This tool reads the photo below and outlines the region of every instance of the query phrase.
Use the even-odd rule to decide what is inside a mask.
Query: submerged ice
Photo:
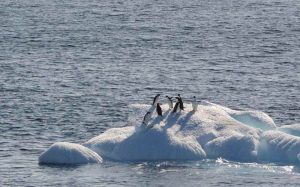
[[[300,140],[299,133],[300,125],[296,124],[292,126],[284,126],[277,128],[273,120],[265,113],[258,111],[243,111],[233,110],[226,107],[208,102],[204,102],[199,105],[197,110],[193,111],[192,104],[186,104],[184,110],[177,113],[172,113],[168,105],[161,105],[163,112],[163,116],[157,116],[154,112],[147,125],[142,125],[143,115],[154,108],[149,105],[139,104],[132,105],[128,108],[133,112],[126,127],[116,128],[109,129],[103,133],[87,141],[82,145],[95,152],[105,159],[120,161],[146,161],[169,160],[197,160],[207,158],[218,158],[220,157],[231,160],[247,162],[261,162],[259,161],[298,163],[300,156]]]

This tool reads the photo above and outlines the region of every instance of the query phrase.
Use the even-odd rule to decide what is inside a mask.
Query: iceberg
[[[298,136],[299,138],[300,134],[300,124],[298,123],[299,124],[286,125],[279,127],[278,130],[286,133],[291,135]]]
[[[42,164],[77,164],[96,163],[101,163],[102,159],[98,154],[91,150],[81,145],[72,143],[64,142],[57,142],[50,146],[50,148],[45,151],[40,155],[39,159],[39,163]]]
[[[65,144],[59,143],[55,144],[40,156],[40,163],[89,163],[94,162],[99,163],[102,161],[101,157],[108,160],[119,161],[157,161],[168,160],[179,161],[223,158],[229,160],[245,162],[277,162],[294,163],[298,164],[300,160],[300,129],[299,124],[287,126],[277,127],[271,117],[261,111],[247,110],[235,110],[216,104],[205,101],[198,105],[197,111],[192,111],[192,104],[185,104],[185,109],[179,112],[172,113],[167,104],[161,105],[163,112],[163,116],[158,116],[155,112],[155,107],[150,105],[140,104],[129,105],[129,109],[132,113],[129,118],[126,126],[117,128],[112,128],[80,145],[76,144]],[[153,114],[147,124],[142,123],[144,114],[150,111]]]
[[[260,137],[264,130],[271,129],[276,129],[276,126],[272,119],[265,113],[257,111],[237,111],[209,102],[204,102],[204,104],[199,105],[198,110],[193,113],[191,104],[185,104],[185,110],[178,113],[173,113],[168,109],[168,105],[161,105],[164,112],[162,118],[154,114],[147,127],[141,125],[142,116],[148,111],[154,111],[150,105],[136,104],[130,106],[134,114],[130,118],[130,124],[135,124],[135,126],[130,126],[110,129],[86,142],[83,145],[88,147],[107,159],[122,161],[138,161],[161,160],[193,160],[207,158],[216,158],[221,157],[228,159],[248,162],[249,161],[258,161],[258,150],[260,143]]]
[[[133,127],[125,128],[114,128],[90,140],[84,144],[86,146],[101,154],[105,158],[121,161],[143,161],[172,160],[197,160],[207,157],[201,146],[193,136],[185,136],[178,131],[178,127],[167,129],[157,127],[149,129],[145,129]]]
[[[299,162],[300,144],[300,137],[295,136],[287,134],[283,132],[277,131],[272,131],[274,130],[270,131],[267,131],[262,134],[260,142],[259,151],[259,157],[263,160],[271,162],[279,162],[283,163],[287,162],[290,163],[295,163]]]
[[[233,118],[242,124],[246,125],[263,130],[271,130],[275,128],[276,128],[276,126],[272,118],[266,114],[260,111],[251,111],[253,110],[247,111],[239,111],[230,109],[226,107],[221,106],[216,104],[211,103],[206,101],[207,104],[213,105],[217,106],[221,108],[225,111]]]

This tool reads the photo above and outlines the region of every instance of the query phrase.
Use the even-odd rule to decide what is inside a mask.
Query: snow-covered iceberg
[[[221,157],[232,160],[249,162],[254,161],[279,161],[272,156],[278,151],[280,146],[276,147],[269,145],[273,141],[267,138],[269,134],[277,136],[278,131],[273,119],[261,111],[239,111],[208,102],[205,102],[199,106],[197,111],[193,113],[191,104],[185,104],[185,110],[178,113],[173,113],[169,110],[167,105],[162,105],[164,113],[161,118],[154,113],[152,118],[149,123],[150,128],[141,125],[141,120],[143,116],[147,111],[152,110],[150,105],[135,104],[130,106],[133,114],[130,118],[129,123],[135,125],[119,128],[110,129],[86,142],[83,145],[88,147],[107,159],[122,161],[157,160],[192,160],[206,158],[216,158]],[[296,141],[297,137],[282,133],[283,139],[289,137],[288,141],[295,141],[292,151],[282,149],[283,153],[282,160],[286,162],[292,162],[296,161],[300,146],[300,142]],[[283,158],[285,154],[293,158]]]
[[[157,116],[154,109],[151,105],[139,104],[131,105],[129,108],[132,112],[125,127],[116,128],[112,128],[82,144],[89,150],[93,150],[96,154],[87,154],[95,159],[89,160],[81,151],[74,153],[67,152],[69,155],[76,154],[82,155],[74,160],[84,160],[84,162],[101,162],[101,158],[96,156],[97,154],[105,159],[119,161],[148,161],[171,160],[197,160],[207,158],[217,158],[221,157],[230,160],[246,162],[259,162],[263,161],[272,162],[276,162],[299,163],[300,155],[300,148],[299,125],[277,127],[271,117],[264,113],[259,111],[247,111],[233,110],[223,106],[208,102],[203,102],[198,107],[198,111],[192,112],[192,104],[185,104],[184,111],[173,113],[168,109],[168,105],[162,105],[163,116]],[[64,149],[56,146],[53,153],[47,153],[47,150],[40,158],[40,162],[44,162],[54,158],[56,163],[74,162],[71,158],[60,160],[61,155],[65,154]],[[149,111],[154,111],[148,125],[142,125],[143,115]]]
[[[299,124],[286,125],[279,127],[278,130],[289,134],[292,135],[300,137],[300,124],[298,123]]]
[[[121,161],[136,161],[145,160],[149,161],[164,160],[197,160],[207,157],[199,142],[192,136],[184,135],[179,132],[179,126],[166,129],[160,126],[151,129],[135,127],[114,128],[107,131],[101,135],[90,140],[84,144],[99,153],[105,158]]]
[[[102,159],[98,154],[91,150],[81,145],[72,143],[64,142],[59,142],[54,144],[48,149],[41,154],[39,158],[39,163],[42,164],[77,164],[96,163],[101,163]]]
[[[283,132],[277,131],[267,131],[262,134],[260,141],[259,154],[260,159],[272,162],[283,162],[296,163],[299,161],[298,156],[299,153],[300,155],[300,137],[295,136],[287,134]]]

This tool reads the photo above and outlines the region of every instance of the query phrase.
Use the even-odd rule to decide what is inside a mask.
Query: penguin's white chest
[[[170,109],[174,108],[173,107],[173,102],[169,100],[168,99],[168,104]]]
[[[196,111],[198,107],[198,105],[197,101],[193,101],[192,105],[193,111]]]

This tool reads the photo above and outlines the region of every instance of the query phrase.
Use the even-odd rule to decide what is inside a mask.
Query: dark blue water
[[[54,142],[63,141],[81,143],[112,127],[124,126],[130,112],[126,107],[131,103],[150,103],[155,93],[174,94],[180,93],[186,101],[193,96],[233,108],[249,108],[263,111],[270,115],[278,126],[300,122],[300,3],[296,0],[279,1],[267,0],[211,0],[195,1],[191,0],[173,1],[78,1],[65,0],[61,1],[16,1],[2,0],[0,4],[0,137],[0,186],[58,186],[62,185],[71,186],[165,186],[178,185],[193,186],[201,184],[205,186],[242,185],[276,185],[280,186],[284,184],[299,185],[299,167],[265,164],[246,164],[209,160],[185,163],[122,163],[106,162],[101,165],[89,165],[73,167],[55,167],[39,166],[37,162],[38,156]]]

